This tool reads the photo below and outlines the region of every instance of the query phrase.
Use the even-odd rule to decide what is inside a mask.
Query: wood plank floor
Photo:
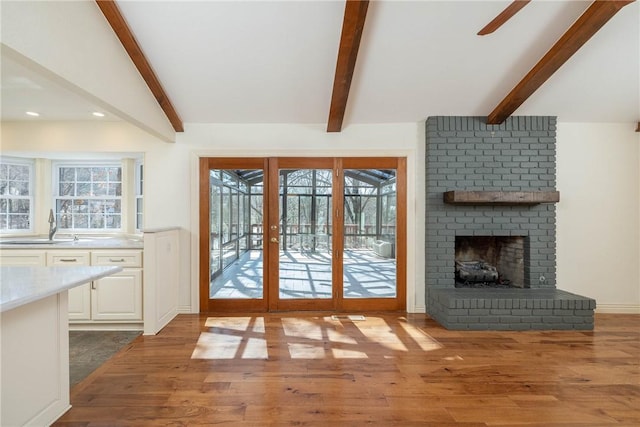
[[[72,390],[72,407],[55,426],[195,426],[199,425],[262,426],[351,426],[368,425],[391,426],[640,426],[640,315],[596,315],[596,327],[594,332],[465,332],[444,330],[425,315],[367,314],[365,322],[321,314],[281,313],[237,316],[180,315],[156,336],[140,336]]]

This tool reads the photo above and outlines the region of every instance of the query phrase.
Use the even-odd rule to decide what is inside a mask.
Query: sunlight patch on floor
[[[308,320],[299,318],[282,318],[282,325],[286,336],[320,341],[323,340],[323,333],[322,328],[317,319]]]
[[[354,324],[369,341],[374,342],[391,350],[406,352],[409,350],[402,341],[386,322],[384,319],[373,317],[369,317],[366,322],[356,322]]]
[[[208,332],[201,332],[200,336],[191,357],[193,359],[268,359],[268,354],[267,345],[264,338],[244,338],[241,336],[237,336]]]
[[[279,319],[282,330],[278,332],[286,337],[286,351],[291,359],[361,359],[368,358],[366,350],[368,346],[382,347],[391,352],[387,356],[392,358],[398,353],[406,353],[412,351],[434,351],[443,346],[419,328],[408,322],[406,318],[399,318],[397,324],[389,325],[385,319],[378,317],[367,317],[363,320],[353,321],[347,316],[327,316],[302,318],[286,317]],[[201,332],[192,355],[192,359],[240,359],[269,359],[269,350],[264,317],[208,317],[204,325],[208,330]],[[282,354],[277,348],[271,348],[272,356]]]
[[[265,325],[263,317],[208,317],[205,322],[205,327],[227,329],[244,332],[250,330],[254,332],[263,333],[265,332]]]
[[[442,348],[442,345],[423,331],[420,329],[410,324],[405,321],[400,321],[399,324],[404,330],[423,351],[429,351],[436,350]]]

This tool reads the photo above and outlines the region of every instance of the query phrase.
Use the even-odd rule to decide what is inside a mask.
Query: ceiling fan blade
[[[486,35],[492,33],[500,27],[520,10],[528,4],[532,0],[515,0],[488,24],[477,33],[479,35]]]

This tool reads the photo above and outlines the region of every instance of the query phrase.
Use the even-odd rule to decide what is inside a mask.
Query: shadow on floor
[[[132,341],[138,336],[141,335],[141,331],[69,331],[70,387],[73,387],[85,378],[121,349]]]

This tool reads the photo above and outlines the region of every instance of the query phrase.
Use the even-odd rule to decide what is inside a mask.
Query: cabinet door
[[[114,321],[142,320],[142,269],[127,269],[120,272],[93,282],[93,287],[91,299],[92,311],[92,319]]]
[[[83,285],[73,288],[68,291],[68,307],[69,319],[70,321],[79,320],[91,320],[91,284],[88,283]]]
[[[0,251],[0,265],[7,266],[45,266],[45,251],[35,250],[3,250]]]

